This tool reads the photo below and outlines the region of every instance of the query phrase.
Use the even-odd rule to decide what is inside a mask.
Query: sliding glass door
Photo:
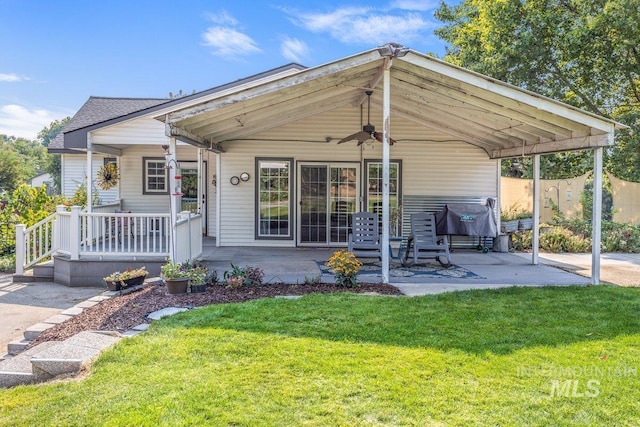
[[[350,229],[352,216],[359,208],[359,164],[339,164],[300,163],[299,168],[299,191],[298,198],[299,202],[298,217],[298,244],[312,246],[335,245],[341,245],[346,243]]]

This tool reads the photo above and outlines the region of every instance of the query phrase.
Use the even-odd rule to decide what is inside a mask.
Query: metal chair
[[[451,265],[449,246],[447,236],[442,236],[438,237],[436,231],[436,221],[434,213],[418,213],[411,215],[411,234],[407,243],[407,250],[405,254],[405,261],[407,260],[409,252],[413,250],[413,263],[417,263],[419,258],[435,258],[441,265],[446,266]],[[441,261],[441,257],[446,258],[446,263]]]
[[[356,257],[376,257],[382,260],[381,241],[379,231],[379,223],[377,214],[366,212],[359,212],[353,214],[351,231],[348,237],[348,250],[356,255]]]
[[[135,237],[133,230],[130,223],[132,218],[127,217],[123,217],[117,216],[115,223],[115,231],[117,235],[118,242],[121,243],[121,237],[122,233],[127,229],[132,238],[136,238]],[[115,210],[115,214],[132,213],[131,211]]]

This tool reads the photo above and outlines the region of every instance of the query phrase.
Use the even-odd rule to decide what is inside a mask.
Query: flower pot
[[[501,224],[501,232],[504,233],[510,233],[514,232],[518,230],[519,220],[512,220],[510,221],[502,221]]]
[[[167,290],[169,294],[186,294],[189,281],[189,278],[178,278],[176,279],[164,279],[167,286]]]
[[[191,293],[201,293],[206,292],[206,284],[194,285],[196,284],[190,284],[190,287]]]
[[[106,286],[109,291],[119,291],[123,289],[122,285],[120,281],[105,281]]]
[[[531,230],[533,227],[533,218],[522,218],[524,219],[519,219],[518,224],[518,229],[521,230]]]

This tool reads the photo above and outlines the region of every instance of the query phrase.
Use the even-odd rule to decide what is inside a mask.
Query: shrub
[[[231,269],[224,272],[223,276],[227,286],[232,287],[259,285],[263,283],[264,275],[264,271],[257,267],[246,266],[242,267],[235,265],[231,262]]]
[[[357,285],[357,274],[359,271],[362,264],[355,256],[353,253],[345,250],[338,250],[333,253],[326,265],[333,271],[337,285],[347,287],[353,287]]]
[[[583,235],[576,235],[571,231],[563,227],[555,226],[549,231],[540,235],[540,248],[545,251],[552,252],[589,252],[591,244],[590,238],[586,237]]]

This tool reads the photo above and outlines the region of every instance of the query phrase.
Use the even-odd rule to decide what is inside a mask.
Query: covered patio
[[[474,250],[456,250],[452,252],[453,271],[462,272],[464,277],[436,273],[420,274],[422,264],[407,269],[417,273],[407,277],[406,272],[397,262],[391,262],[389,273],[390,278],[389,283],[397,287],[406,295],[418,295],[468,289],[486,289],[513,286],[586,285],[591,283],[589,278],[568,272],[562,269],[542,264],[534,265],[521,254],[491,252],[484,254]],[[203,242],[202,262],[218,272],[218,277],[222,278],[223,273],[231,268],[231,263],[238,266],[260,267],[265,273],[264,283],[294,283],[302,284],[310,280],[319,280],[326,283],[334,283],[334,276],[322,266],[336,249],[328,248],[278,248],[256,247],[216,247],[214,239],[207,238]],[[362,282],[380,283],[382,279],[380,270],[367,272],[362,270],[357,279]],[[446,270],[436,263],[428,266],[434,270]],[[361,259],[366,263],[375,262],[377,259]]]

